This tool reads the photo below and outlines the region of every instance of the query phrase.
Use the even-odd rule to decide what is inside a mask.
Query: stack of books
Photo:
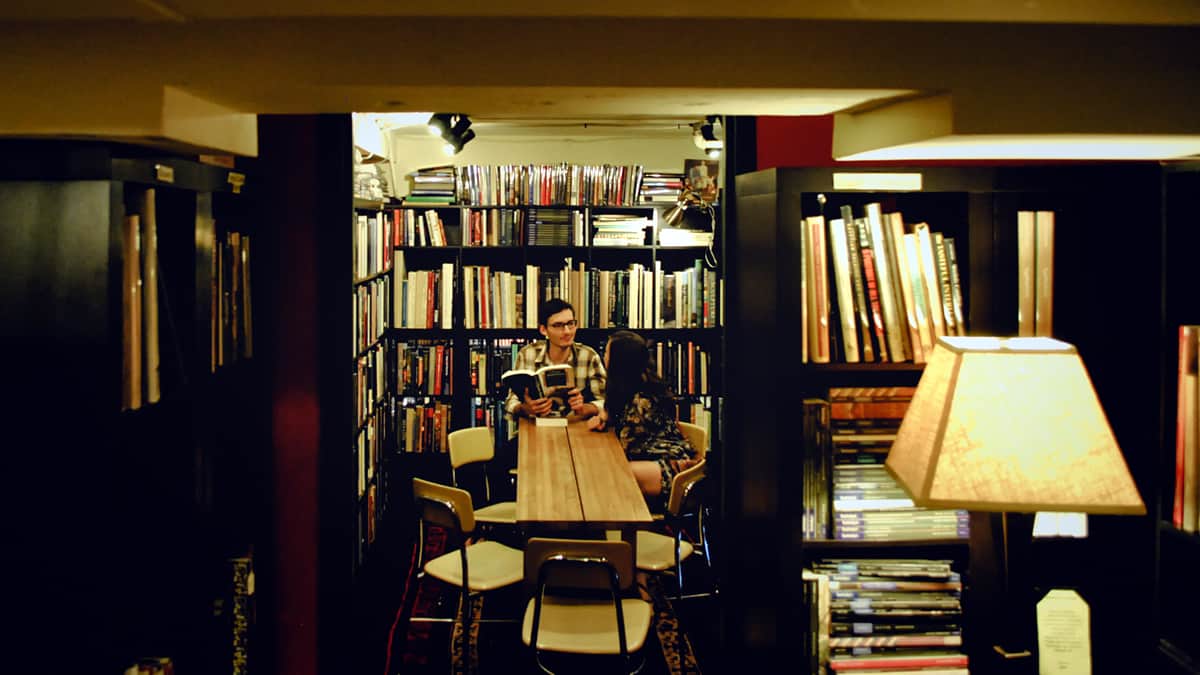
[[[581,212],[560,208],[533,207],[528,209],[526,244],[537,246],[562,246],[581,245],[582,217]]]
[[[649,217],[623,214],[598,214],[593,217],[594,233],[592,242],[594,246],[641,246],[646,244],[645,230],[653,226],[653,222]]]
[[[817,598],[816,605],[821,608],[814,626],[816,635],[812,642],[820,647],[820,661],[835,673],[908,673],[935,670],[942,675],[968,675],[968,656],[963,652],[961,595],[962,579],[947,560],[911,559],[826,559],[815,561],[806,579],[825,597]]]
[[[705,247],[713,245],[714,233],[710,230],[702,230],[682,228],[661,227],[659,231],[659,246],[695,247]]]
[[[408,174],[410,182],[410,191],[404,202],[418,204],[453,204],[455,200],[456,186],[455,169],[451,164],[441,166],[422,168]]]
[[[833,538],[843,540],[895,540],[965,538],[969,536],[969,516],[966,510],[928,509],[915,506],[904,490],[887,471],[884,464],[905,413],[915,392],[915,387],[836,387],[829,390],[832,459],[831,466]]]
[[[639,201],[644,204],[675,204],[684,185],[682,173],[658,172],[645,172],[642,177]]]

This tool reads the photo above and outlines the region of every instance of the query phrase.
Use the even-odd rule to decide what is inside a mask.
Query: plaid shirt
[[[566,363],[573,365],[576,387],[580,389],[585,402],[594,403],[599,409],[603,409],[606,386],[606,371],[601,358],[595,350],[585,345],[576,342],[571,345],[572,352]],[[523,347],[516,356],[512,369],[516,370],[523,369],[536,370],[551,363],[548,357],[548,341],[540,340]],[[512,418],[517,407],[523,401],[510,391],[505,402],[506,413]],[[564,417],[571,410],[563,403],[555,398],[554,413]],[[511,428],[515,430],[515,424]]]

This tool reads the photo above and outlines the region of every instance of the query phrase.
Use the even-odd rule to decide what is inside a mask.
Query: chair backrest
[[[485,426],[461,429],[448,434],[448,453],[452,469],[457,469],[469,463],[490,461],[494,456],[494,445],[491,428]]]
[[[708,432],[704,427],[691,423],[679,421],[677,424],[682,434],[696,452],[696,459],[701,460],[705,460],[708,448]]]
[[[675,516],[695,511],[699,507],[700,490],[696,489],[701,480],[706,476],[706,460],[702,460],[696,464],[678,473],[673,477],[668,498],[667,512]]]
[[[470,494],[463,490],[413,477],[413,492],[422,520],[447,528],[454,532],[469,534],[475,530],[474,511]]]
[[[616,572],[619,590],[628,590],[634,580],[634,563],[632,549],[628,542],[620,541],[561,539],[536,537],[528,540],[525,549],[525,578],[527,582],[536,582],[543,573],[547,585],[554,587],[609,590],[611,586],[610,569]]]

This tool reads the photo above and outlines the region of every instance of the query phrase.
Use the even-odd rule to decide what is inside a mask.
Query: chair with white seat
[[[485,501],[491,502],[490,482],[487,476],[486,463],[491,461],[495,456],[493,433],[489,427],[475,427],[457,430],[448,435],[448,451],[451,467],[452,483],[458,488],[458,470],[465,466],[482,463]],[[516,501],[505,501],[488,504],[474,511],[475,520],[480,523],[516,525]]]
[[[672,480],[664,522],[672,530],[672,536],[648,530],[638,530],[637,535],[637,556],[636,565],[639,570],[660,573],[672,569],[676,577],[678,593],[676,597],[682,597],[683,589],[682,562],[692,555],[695,549],[694,545],[682,537],[684,521],[691,515],[698,512],[701,506],[699,485],[705,476],[707,465],[706,459],[676,474]]]
[[[461,589],[464,645],[463,662],[468,669],[471,662],[470,638],[472,595],[505,587],[521,581],[524,575],[522,552],[494,541],[484,541],[468,545],[469,538],[474,533],[476,521],[469,493],[460,489],[420,479],[413,478],[413,491],[420,518],[421,530],[417,545],[423,550],[426,523],[444,527],[458,542],[457,549],[434,558],[423,565],[424,572],[430,576]]]
[[[696,460],[702,460],[706,458],[708,449],[708,432],[704,427],[693,423],[678,421],[677,426],[682,434],[696,453]]]
[[[679,429],[696,453],[696,460],[705,460],[708,452],[708,433],[706,428],[696,424],[681,421],[677,423]],[[701,503],[696,512],[697,531],[700,537],[701,544],[699,551],[708,566],[712,567],[711,551],[705,519],[707,515],[707,508]]]
[[[631,654],[641,650],[647,637],[652,617],[652,605],[632,592],[634,581],[633,552],[628,542],[618,541],[536,538],[528,540],[525,550],[526,580],[536,582],[525,610],[522,631],[522,641],[533,649],[535,662],[542,671],[552,673],[542,662],[541,653],[548,652],[589,655],[620,655],[627,672],[636,672],[641,666],[631,670]]]

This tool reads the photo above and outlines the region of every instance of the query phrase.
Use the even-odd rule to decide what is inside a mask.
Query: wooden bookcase
[[[736,222],[729,230],[726,387],[729,393],[725,443],[732,450],[726,467],[728,546],[747,553],[728,570],[727,591],[738,599],[730,608],[730,644],[744,647],[766,662],[807,624],[807,615],[795,607],[803,596],[799,571],[812,558],[863,553],[893,557],[950,557],[965,564],[964,637],[973,668],[990,673],[994,611],[1000,606],[995,563],[996,517],[973,513],[968,541],[874,542],[806,541],[801,533],[800,485],[804,450],[800,417],[802,399],[826,396],[830,386],[915,386],[922,368],[913,364],[802,364],[800,358],[800,228],[805,216],[839,217],[838,206],[882,202],[884,211],[900,210],[907,224],[921,221],[956,238],[968,335],[1015,335],[1017,331],[1016,210],[1054,210],[1057,220],[1054,335],[1079,347],[1133,474],[1147,497],[1152,480],[1149,449],[1158,446],[1158,370],[1145,367],[1159,357],[1159,346],[1134,337],[1157,326],[1159,167],[1150,165],[770,169],[739,175],[736,180]],[[1148,613],[1147,597],[1115,592],[1103,575],[1119,575],[1137,587],[1149,587],[1151,531],[1144,518],[1092,517],[1092,536],[1083,542],[1035,543],[1029,582],[1038,594],[1053,586],[1075,587],[1092,605],[1094,662],[1139,664],[1148,653],[1114,649],[1114,642],[1150,644],[1144,628],[1128,626],[1130,612]],[[902,192],[834,189],[834,172],[920,174],[922,190]],[[1085,564],[1093,555],[1104,562]]]
[[[140,657],[167,656],[182,670],[207,671],[231,667],[230,557],[250,555],[265,523],[262,473],[266,447],[260,369],[248,352],[231,350],[214,366],[213,341],[220,338],[222,297],[214,299],[214,257],[231,235],[254,238],[255,227],[245,208],[255,189],[252,179],[235,195],[229,170],[142,148],[94,142],[6,141],[0,146],[0,219],[3,223],[5,331],[10,431],[26,429],[29,442],[12,443],[4,490],[22,513],[12,551],[23,551],[28,604],[18,601],[33,641],[23,643],[15,658],[36,660],[26,671],[70,669],[118,672]],[[141,406],[122,411],[124,271],[129,267],[123,221],[137,211],[152,188],[157,219],[157,279],[142,277],[142,293],[157,292],[160,397],[152,401],[147,393]],[[60,651],[65,638],[72,642],[71,657]],[[253,653],[255,633],[251,622],[248,647]]]

